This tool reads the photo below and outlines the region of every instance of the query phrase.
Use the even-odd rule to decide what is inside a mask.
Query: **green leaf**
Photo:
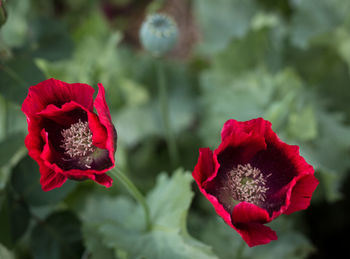
[[[61,211],[50,215],[50,216],[43,221],[37,222],[31,234],[31,243],[30,243],[33,253],[34,259],[45,259],[50,258],[54,259],[77,258],[81,258],[81,254],[83,250],[82,244],[81,223],[77,217],[71,211]]]
[[[18,240],[25,232],[29,225],[30,213],[27,205],[23,201],[18,199],[13,191],[7,189],[4,193],[0,193],[0,199],[2,199],[2,202],[0,202],[0,242],[9,248],[11,248],[15,245]]]
[[[294,231],[290,231],[290,233],[286,233],[280,236],[277,242],[274,242],[269,245],[264,246],[260,246],[252,249],[250,254],[250,258],[259,259],[268,259],[272,257],[288,259],[297,259],[308,258],[311,253],[315,250],[309,240],[302,234]]]
[[[87,37],[81,40],[77,45],[74,53],[72,59],[53,62],[48,62],[44,60],[40,61],[39,66],[45,73],[49,77],[59,78],[64,81],[69,82],[85,82],[93,86],[99,84],[101,81],[109,94],[107,97],[108,102],[112,107],[121,103],[123,99],[122,91],[119,91],[119,83],[131,82],[126,80],[122,73],[122,62],[119,57],[116,46],[119,42],[121,38],[120,33],[116,32],[100,38],[96,37]],[[110,95],[114,98],[109,98]],[[145,97],[142,95],[141,99]]]
[[[221,259],[227,259],[236,258],[238,251],[242,248],[242,258],[249,259],[265,259],[269,258],[298,259],[307,258],[314,250],[314,248],[309,240],[301,233],[296,230],[293,221],[282,216],[274,220],[270,225],[276,231],[279,239],[268,244],[249,248],[242,239],[240,235],[233,229],[228,226],[223,220],[217,217],[211,217],[194,214],[192,220],[196,226],[198,234],[204,242],[211,245]]]
[[[80,43],[85,40],[91,38],[99,38],[104,39],[107,35],[111,33],[111,31],[107,21],[101,12],[97,12],[91,11],[88,15],[84,15],[83,20],[74,30],[72,34],[75,43]],[[85,8],[87,6],[85,1],[79,0],[82,2],[78,4],[78,1],[70,2],[69,5],[78,5],[72,8],[80,9],[83,4]],[[94,6],[95,9],[97,6],[95,3],[91,2]]]
[[[316,37],[330,32],[340,25],[347,19],[350,8],[350,1],[334,0],[309,0],[303,1],[295,0],[291,2],[294,3],[295,13],[292,18],[291,31],[290,33],[291,37],[291,42],[296,46],[303,48],[307,47],[312,39]]]
[[[160,116],[160,106],[158,101],[151,101],[146,104],[135,106],[131,105],[127,106],[123,109],[119,110],[113,117],[114,121],[116,121],[116,127],[119,134],[124,137],[120,140],[132,147],[147,137],[158,136],[164,136],[165,132],[163,126]],[[195,106],[195,102],[191,100],[187,93],[179,91],[172,92],[169,102],[170,118],[173,132],[178,134],[188,127],[194,119]],[[182,105],[178,105],[180,101]]]
[[[148,232],[144,232],[144,216],[140,206],[136,205],[127,199],[121,198],[116,199],[106,198],[104,200],[96,199],[91,201],[84,215],[84,225],[89,226],[95,226],[96,231],[102,236],[105,246],[114,249],[116,255],[122,255],[122,258],[193,258],[216,258],[212,253],[209,247],[192,238],[187,232],[186,225],[187,212],[189,208],[193,194],[191,188],[192,177],[187,173],[182,170],[177,170],[171,178],[163,174],[159,176],[156,187],[147,197],[147,202],[150,208],[151,217],[153,224],[152,229]]]
[[[17,133],[15,133],[10,135],[5,139],[2,141],[0,141],[0,167],[1,167],[7,164],[15,155],[20,149],[24,147],[24,134],[21,132]]]
[[[214,56],[213,63],[213,68],[221,72],[221,73],[236,74],[248,71],[259,66],[264,66],[272,70],[275,70],[281,66],[283,54],[282,52],[283,42],[285,38],[285,27],[281,19],[277,16],[265,15],[262,13],[255,16],[251,31],[250,29],[244,37],[232,40],[223,51]],[[271,22],[267,19],[272,19],[272,22]]]
[[[302,111],[298,112],[294,112],[289,115],[288,128],[287,130],[290,135],[294,136],[294,138],[299,140],[302,141],[312,140],[316,138],[317,136],[317,123],[315,113],[312,106],[310,105],[303,108]]]
[[[305,50],[290,50],[290,61],[296,69],[309,88],[324,98],[328,103],[328,109],[333,110],[339,110],[347,114],[347,121],[350,121],[350,107],[348,101],[350,97],[350,92],[348,87],[350,80],[349,68],[345,62],[344,57],[342,58],[339,53],[340,43],[340,39],[334,35],[328,35],[326,43],[321,44]]]
[[[62,187],[46,192],[43,191],[40,184],[40,178],[39,167],[35,161],[28,156],[25,156],[13,169],[13,174],[12,172],[11,182],[14,189],[28,204],[35,206],[41,206],[49,204],[57,203],[63,199],[75,188],[76,184],[74,181],[67,181]]]
[[[48,60],[53,61],[70,57],[72,53],[73,49],[73,42],[68,32],[63,23],[62,23],[57,20],[42,17],[35,20],[30,26],[32,29],[31,37],[32,36],[31,42],[29,47],[32,54],[35,57],[43,58]]]
[[[215,148],[219,142],[220,130],[226,120],[233,118],[239,120],[247,120],[258,117],[262,117],[271,120],[273,128],[282,139],[286,139],[288,144],[298,144],[301,148],[301,153],[311,165],[324,174],[333,174],[334,176],[324,178],[333,180],[325,182],[326,186],[324,193],[329,201],[334,201],[336,197],[340,197],[339,187],[350,167],[349,157],[350,137],[350,128],[344,124],[342,116],[328,112],[323,102],[319,100],[319,96],[307,90],[305,84],[297,74],[289,68],[274,75],[261,69],[245,73],[240,76],[227,74],[212,68],[201,75],[201,86],[203,93],[202,100],[203,122],[200,133],[207,146]]]
[[[229,119],[233,118],[237,120],[246,120],[262,116],[265,108],[271,103],[271,99],[274,93],[274,85],[273,78],[263,71],[258,71],[239,77],[223,74],[214,70],[205,72],[201,76],[200,80],[203,93],[202,100],[202,110],[206,114],[203,118],[203,125],[200,132],[207,146],[215,146],[219,140],[219,133],[224,123]]]
[[[4,189],[9,177],[11,172],[11,168],[25,155],[26,151],[24,144],[24,134],[21,132],[11,134],[1,141],[0,142],[0,190]]]
[[[27,91],[29,87],[38,83],[46,79],[41,71],[36,65],[31,57],[27,56],[17,56],[12,59],[4,64],[0,64],[0,94],[12,101],[21,105],[27,94]]]
[[[18,138],[24,140],[24,131],[27,127],[27,123],[26,118],[24,114],[21,110],[20,106],[7,100],[0,95],[0,131],[0,141],[5,141],[5,136],[10,138],[18,133],[18,137]],[[19,136],[22,132],[23,137]]]
[[[162,133],[159,124],[160,124],[155,117],[154,114],[158,107],[150,105],[145,105],[137,107],[130,107],[120,110],[117,114],[113,116],[113,120],[117,122],[116,127],[118,134],[123,137],[120,141],[130,146],[137,144],[140,140],[151,136],[156,134],[159,135]]]
[[[180,169],[177,169],[171,178],[164,174],[160,175],[157,180],[156,187],[147,195],[147,202],[150,208],[152,221],[157,224],[155,228],[158,226],[171,229],[175,229],[182,225],[182,218],[186,215],[191,203],[193,197],[193,193],[191,189],[192,178],[191,174]],[[180,188],[182,192],[178,192]]]
[[[6,247],[1,244],[0,245],[0,259],[15,259],[15,258],[12,252],[7,249]]]
[[[145,88],[145,86],[140,84],[135,81],[129,79],[123,78],[121,78],[119,84],[120,82],[120,89],[118,90],[122,91],[123,98],[125,98],[126,105],[130,107],[139,106],[148,102],[150,98],[150,96],[148,92]]]
[[[335,42],[336,46],[336,48],[339,54],[347,64],[349,73],[350,73],[350,34],[348,28],[344,26],[338,29],[332,42]]]
[[[96,227],[92,225],[85,225],[83,229],[83,236],[85,243],[85,245],[90,254],[90,259],[114,259],[114,250],[111,248],[106,247],[103,242],[103,235],[96,231]]]
[[[16,1],[7,1],[7,5],[8,17],[6,24],[2,27],[0,32],[1,38],[5,44],[11,47],[20,47],[25,41],[27,36],[29,24],[28,23],[28,16],[30,8],[30,0],[18,0]]]
[[[200,51],[205,54],[213,54],[225,48],[232,38],[242,38],[248,31],[255,12],[257,8],[255,1],[251,0],[239,1],[241,0],[219,0],[215,1],[207,0],[196,0],[194,3],[194,7],[195,13],[200,25],[203,36],[203,40],[199,46]]]
[[[325,111],[324,109],[318,109],[317,115],[319,126],[319,137],[311,143],[301,143],[302,154],[322,173],[320,174],[321,180],[321,187],[323,187],[323,193],[329,201],[335,201],[341,197],[340,186],[347,175],[347,171],[350,167],[349,155],[350,139],[350,127],[345,125],[344,124],[343,116]]]

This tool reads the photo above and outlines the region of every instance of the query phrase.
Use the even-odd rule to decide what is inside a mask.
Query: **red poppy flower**
[[[76,83],[70,84],[54,79],[49,79],[29,88],[29,93],[22,105],[22,111],[26,114],[28,125],[28,134],[25,140],[25,144],[31,157],[39,164],[41,177],[40,182],[44,191],[48,191],[61,186],[68,178],[78,180],[91,179],[107,187],[111,187],[112,179],[104,173],[113,168],[115,163],[114,155],[116,150],[116,144],[117,134],[111,120],[110,112],[105,100],[105,91],[102,84],[98,84],[99,91],[94,102],[93,97],[94,89],[86,84]],[[93,112],[95,107],[98,115]]]
[[[203,194],[213,205],[218,215],[222,217],[227,224],[236,230],[250,247],[261,244],[265,244],[277,239],[276,233],[270,228],[264,225],[282,214],[288,214],[300,210],[305,209],[309,206],[312,194],[318,184],[318,180],[314,176],[314,169],[299,154],[299,147],[289,145],[281,141],[271,128],[271,123],[261,118],[240,122],[231,119],[225,123],[221,133],[222,142],[213,153],[208,147],[200,149],[200,156],[193,172],[193,176]]]

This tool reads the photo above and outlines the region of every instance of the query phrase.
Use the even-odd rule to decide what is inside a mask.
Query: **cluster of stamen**
[[[91,165],[94,159],[89,155],[95,151],[96,147],[92,143],[92,133],[88,126],[88,122],[83,122],[79,119],[77,123],[72,124],[69,129],[63,129],[61,133],[63,137],[62,143],[61,147],[65,149],[64,153],[70,157],[70,158],[78,161],[78,163],[87,168],[91,168]]]
[[[222,185],[219,190],[218,197],[221,201],[226,207],[230,208],[234,206],[233,202],[240,202],[245,201],[259,206],[266,201],[266,193],[269,189],[266,185],[267,179],[272,174],[264,175],[258,168],[252,167],[249,163],[244,165],[239,164],[231,170],[223,177],[222,181]]]

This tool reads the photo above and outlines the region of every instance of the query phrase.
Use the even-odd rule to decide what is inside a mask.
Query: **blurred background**
[[[350,159],[350,0],[115,0],[0,0],[0,258],[75,258],[90,259],[107,258],[236,258],[238,251],[242,251],[240,258],[331,258],[336,251],[345,257],[350,256],[347,239],[349,231],[350,205],[349,177]],[[189,176],[196,163],[200,147],[216,148],[220,140],[220,130],[227,119],[247,120],[260,116],[272,122],[274,131],[287,143],[300,145],[302,156],[314,166],[320,183],[307,210],[278,218],[270,224],[280,238],[267,245],[251,248],[244,246],[238,234],[222,222],[207,200],[203,198]],[[110,190],[89,181],[81,182],[68,181],[60,188],[45,194],[40,188],[38,166],[27,155],[23,140],[27,132],[26,120],[20,109],[29,87],[52,77],[71,83],[76,82],[86,83],[96,87],[98,82],[103,83],[107,92],[107,99],[118,135],[117,163],[144,193],[148,193],[148,199],[154,213],[170,229],[145,235],[140,232],[136,217],[143,214],[117,181]],[[179,42],[161,61],[167,79],[171,124],[180,154],[179,165],[170,163],[159,107],[155,66],[158,61],[141,48],[138,35],[141,22],[151,12],[163,12],[173,17],[179,27]],[[138,249],[144,252],[144,257],[135,254]],[[174,207],[176,217],[169,214]]]

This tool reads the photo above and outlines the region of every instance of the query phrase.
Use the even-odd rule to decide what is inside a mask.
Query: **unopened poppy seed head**
[[[163,14],[153,14],[149,15],[143,23],[140,30],[140,39],[142,44],[145,49],[149,51],[156,56],[160,56],[172,49],[176,43],[178,38],[178,29],[176,24],[174,20],[170,16]]]

